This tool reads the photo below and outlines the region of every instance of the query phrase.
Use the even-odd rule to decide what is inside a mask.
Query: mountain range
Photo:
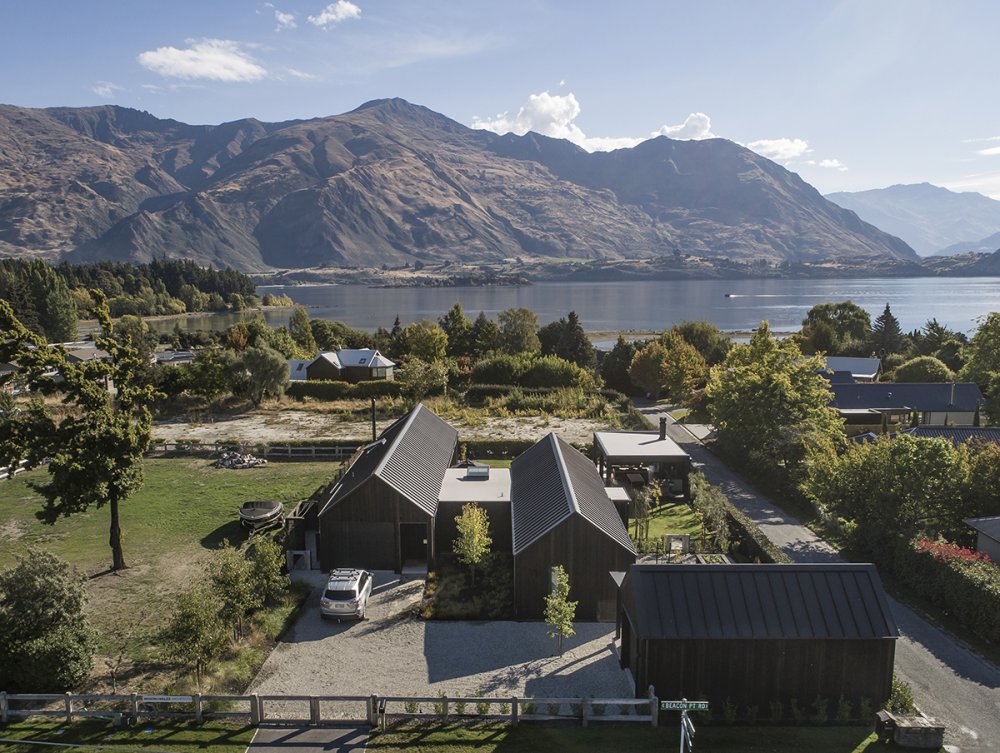
[[[532,133],[520,136],[471,129],[438,113],[400,99],[375,100],[343,115],[271,124],[249,119],[216,125],[191,125],[116,106],[34,109],[0,104],[0,254],[70,260],[180,258],[248,271],[321,267],[368,267],[426,262],[487,262],[518,257],[546,260],[616,260],[694,257],[765,264],[910,265],[919,259],[909,245],[826,199],[794,173],[727,139],[681,141],[659,136],[630,149],[592,154],[569,142]]]
[[[977,250],[994,251],[1000,246],[986,237],[1000,232],[1000,202],[976,192],[954,192],[942,187],[922,183],[918,184],[904,184],[859,192],[844,192],[828,194],[826,198],[845,208],[856,212],[860,218],[904,240],[921,256],[948,255]]]

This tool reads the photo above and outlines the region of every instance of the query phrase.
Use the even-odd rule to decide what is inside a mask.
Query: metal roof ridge
[[[404,425],[396,435],[392,443],[378,465],[372,473],[376,476],[385,481],[381,474],[389,459],[395,451],[403,437],[409,429],[420,411],[426,409],[422,402],[412,410]]]
[[[550,432],[548,436],[552,441],[560,473],[562,484],[571,508],[570,514],[574,513],[583,514],[576,496],[575,489],[570,482],[569,473],[556,432]]]

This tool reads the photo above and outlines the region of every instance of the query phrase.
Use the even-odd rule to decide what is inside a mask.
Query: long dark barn
[[[875,567],[869,564],[816,564],[708,565],[635,565],[628,570],[621,587],[621,664],[631,670],[638,696],[653,685],[659,698],[707,698],[717,710],[726,702],[742,707],[758,706],[762,717],[767,715],[770,702],[781,702],[787,714],[793,699],[805,710],[819,697],[828,700],[833,714],[841,696],[856,705],[865,697],[876,707],[890,696],[897,629]]]
[[[321,567],[327,569],[346,566],[401,571],[403,567],[426,567],[434,558],[434,528],[441,483],[455,456],[457,432],[420,403],[414,409],[385,429],[376,441],[359,450],[321,507],[319,514],[319,552]]]
[[[551,591],[551,572],[555,566],[562,565],[570,576],[570,600],[579,601],[575,617],[579,620],[614,621],[618,590],[609,572],[624,570],[635,561],[635,549],[622,520],[608,496],[597,469],[590,460],[554,434],[549,434],[516,459],[511,466],[511,510],[513,545],[515,615],[521,619],[537,619],[543,616],[545,598]]]

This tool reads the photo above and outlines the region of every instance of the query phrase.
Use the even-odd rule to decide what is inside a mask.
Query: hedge
[[[402,385],[398,382],[380,380],[360,382],[355,384],[343,381],[334,381],[316,380],[308,381],[303,380],[290,382],[285,394],[296,399],[303,399],[308,397],[320,400],[335,400],[347,398],[398,397],[403,393]]]
[[[731,546],[738,546],[739,550],[743,555],[756,561],[768,563],[792,563],[791,558],[769,540],[752,520],[729,502],[727,508],[727,520],[729,527]]]
[[[515,439],[503,440],[481,439],[463,440],[459,439],[459,449],[464,445],[467,459],[480,461],[506,459],[514,459],[535,444],[536,440],[519,440]],[[590,445],[573,445],[589,457]]]
[[[952,545],[921,539],[901,542],[896,548],[893,567],[896,576],[908,587],[925,598],[982,638],[993,643],[1000,642],[1000,567],[977,553]]]

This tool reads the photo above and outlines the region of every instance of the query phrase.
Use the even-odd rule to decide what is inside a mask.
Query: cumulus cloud
[[[275,31],[289,30],[297,28],[296,17],[294,13],[285,13],[275,7],[274,12],[276,23]]]
[[[98,96],[105,99],[109,99],[113,98],[116,91],[122,90],[122,87],[108,81],[96,81],[92,87],[92,91]]]
[[[318,14],[314,16],[308,16],[307,19],[311,24],[324,29],[330,26],[347,20],[359,18],[361,14],[361,9],[349,0],[338,0],[328,5]]]
[[[777,161],[788,161],[802,156],[811,151],[806,140],[795,138],[780,138],[776,139],[763,139],[750,142],[746,146],[750,149],[765,157]]]
[[[509,112],[500,113],[491,118],[473,117],[472,127],[503,133],[511,132],[521,136],[530,131],[551,137],[566,139],[589,151],[607,151],[634,146],[650,138],[662,135],[680,139],[700,139],[714,137],[709,117],[703,113],[692,113],[680,125],[666,125],[644,137],[591,137],[586,135],[574,121],[581,112],[580,104],[572,92],[565,95],[553,95],[547,91],[529,96],[528,101],[513,115]]]
[[[206,39],[196,41],[188,40],[189,47],[183,49],[170,46],[144,52],[136,58],[143,67],[164,76],[184,79],[204,79],[228,82],[247,82],[259,80],[267,76],[267,70],[241,49],[236,41],[214,39]]]
[[[832,159],[822,159],[817,163],[819,167],[834,169],[841,171],[847,171],[848,169],[844,164],[839,161],[839,159],[834,158]]]

